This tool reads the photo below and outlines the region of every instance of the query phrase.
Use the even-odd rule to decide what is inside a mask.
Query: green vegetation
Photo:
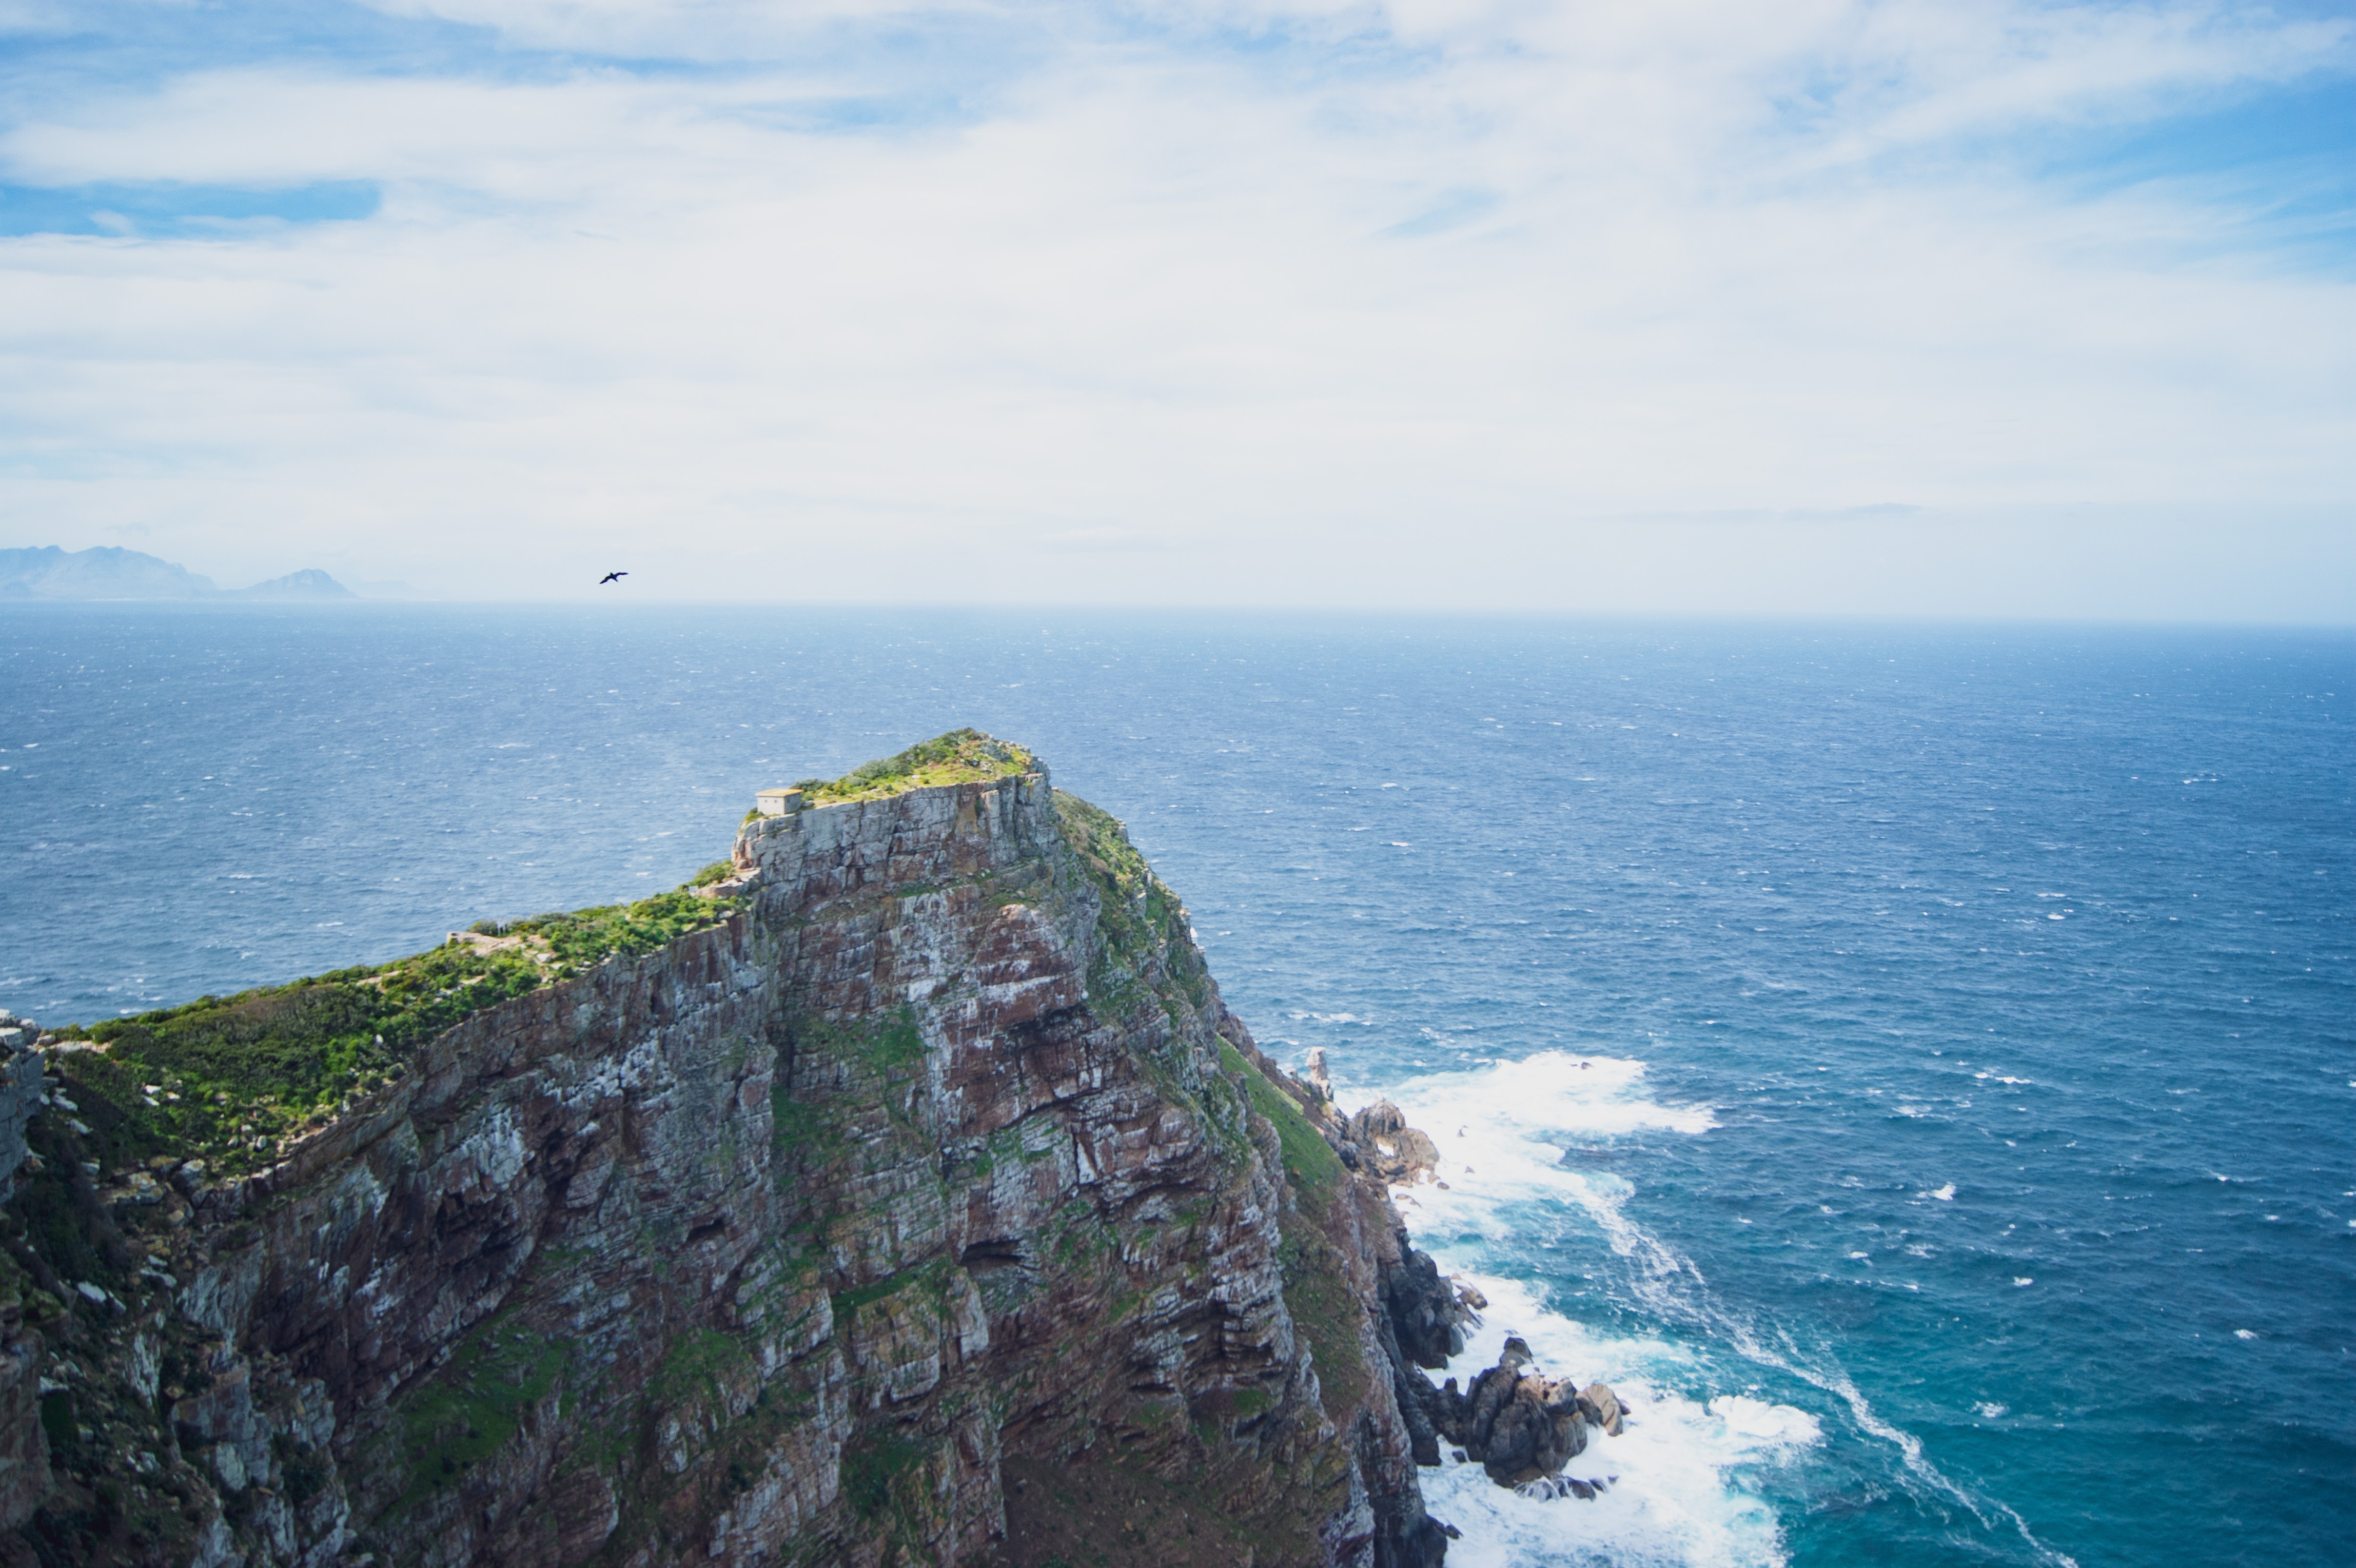
[[[64,1053],[60,1068],[93,1131],[92,1148],[109,1168],[160,1153],[203,1156],[219,1175],[237,1175],[272,1163],[286,1142],[334,1118],[351,1097],[399,1078],[424,1044],[478,1012],[590,969],[608,957],[648,952],[725,918],[734,904],[680,889],[632,903],[476,926],[480,941],[454,941],[410,957],[100,1024],[87,1032],[105,1051]]]
[[[1117,818],[1069,792],[1057,789],[1055,802],[1063,836],[1098,885],[1100,907],[1098,925],[1107,940],[1090,979],[1092,992],[1119,992],[1118,968],[1134,974],[1158,951],[1170,979],[1196,1007],[1208,1001],[1210,987],[1207,972],[1185,927],[1184,909],[1174,894],[1153,873]],[[1175,1005],[1165,996],[1165,1010]]]
[[[741,1379],[758,1383],[751,1354],[734,1337],[712,1329],[695,1329],[674,1339],[648,1386],[648,1393],[657,1403],[668,1405],[689,1401],[705,1402],[716,1407],[723,1403],[723,1383]]]
[[[860,1040],[859,1052],[887,1083],[902,1069],[912,1068],[922,1062],[926,1052],[913,1006],[904,1004],[892,1018],[868,1029]]]
[[[926,1450],[889,1430],[868,1433],[843,1451],[840,1470],[841,1491],[862,1520],[874,1520],[890,1504],[894,1483],[915,1472],[926,1457]]]
[[[804,779],[793,787],[802,789],[806,802],[812,805],[889,797],[914,789],[985,780],[1019,775],[1034,767],[1033,756],[1024,748],[963,727],[909,748],[893,757],[870,762],[833,780]]]
[[[860,1308],[895,1294],[913,1286],[921,1286],[933,1297],[937,1307],[945,1302],[948,1261],[937,1258],[931,1262],[885,1277],[833,1295],[831,1305],[837,1324],[847,1324]]]
[[[512,1437],[524,1413],[548,1396],[566,1362],[563,1347],[528,1332],[492,1325],[473,1332],[438,1376],[396,1401],[408,1484],[397,1506],[411,1504],[455,1481],[477,1464],[498,1452]]]
[[[1302,1208],[1313,1218],[1322,1219],[1343,1179],[1344,1169],[1337,1156],[1296,1101],[1273,1084],[1231,1045],[1221,1042],[1221,1064],[1228,1074],[1243,1073],[1253,1110],[1272,1123],[1279,1135],[1286,1175]]]
[[[893,1014],[840,1023],[805,1015],[795,1017],[787,1026],[796,1048],[825,1058],[862,1065],[873,1073],[885,1115],[895,1121],[905,1120],[905,1097],[889,1092],[915,1079],[926,1058],[926,1048],[913,1007],[904,1005]],[[791,1091],[791,1076],[781,1060],[771,1090],[773,1167],[780,1190],[791,1192],[808,1168],[833,1158],[845,1146],[844,1103],[796,1100]]]
[[[86,1280],[117,1290],[127,1287],[136,1265],[136,1256],[110,1216],[82,1161],[88,1157],[104,1161],[125,1143],[122,1118],[103,1101],[75,1085],[73,1117],[91,1131],[81,1136],[63,1114],[37,1115],[26,1128],[27,1146],[39,1160],[17,1173],[8,1212],[21,1232],[0,1220],[0,1231],[15,1265],[35,1281],[47,1275],[59,1291],[70,1294],[70,1282]]]
[[[1372,1380],[1356,1331],[1364,1308],[1348,1281],[1341,1253],[1325,1229],[1345,1176],[1341,1162],[1298,1103],[1224,1040],[1220,1058],[1226,1073],[1243,1075],[1252,1109],[1274,1126],[1299,1216],[1281,1220],[1284,1293],[1297,1326],[1312,1343],[1325,1411],[1335,1421],[1344,1421],[1364,1401]]]
[[[785,1073],[776,1074],[771,1093],[773,1165],[781,1189],[791,1191],[799,1168],[798,1160],[805,1156],[820,1161],[831,1155],[843,1141],[840,1128],[819,1104],[793,1100]]]
[[[1323,1406],[1336,1423],[1346,1422],[1365,1398],[1372,1381],[1356,1328],[1365,1310],[1350,1286],[1339,1250],[1323,1230],[1294,1221],[1282,1228],[1287,1231],[1280,1255],[1285,1298],[1298,1329],[1310,1342],[1319,1376]]]

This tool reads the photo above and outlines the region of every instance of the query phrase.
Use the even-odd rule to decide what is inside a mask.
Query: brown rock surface
[[[1599,1381],[1590,1383],[1580,1395],[1580,1407],[1584,1419],[1609,1436],[1619,1436],[1624,1428],[1624,1415],[1620,1401],[1609,1386]]]
[[[1435,1173],[1440,1160],[1437,1146],[1426,1133],[1408,1125],[1400,1109],[1386,1098],[1347,1118],[1341,1136],[1355,1155],[1352,1162],[1387,1182],[1410,1182]]]
[[[489,1008],[436,1038],[407,1072],[261,1176],[222,1186],[184,1170],[143,1202],[83,1217],[122,1298],[60,1309],[87,1368],[75,1446],[30,1523],[50,1562],[463,1565],[1041,1563],[1130,1548],[1150,1530],[1168,1561],[1426,1568],[1445,1551],[1415,1483],[1416,1420],[1399,1408],[1401,1323],[1425,1356],[1449,1322],[1380,1185],[1345,1170],[1327,1101],[1270,1064],[1221,1001],[1179,905],[1107,816],[1055,789],[1040,769],[753,820],[734,846],[734,913],[713,927]],[[0,1504],[35,1486],[41,1423],[27,1398],[41,1339],[16,1378],[0,1366]],[[1417,1147],[1395,1110],[1363,1123],[1366,1146]],[[78,1163],[82,1148],[42,1120],[34,1142]]]

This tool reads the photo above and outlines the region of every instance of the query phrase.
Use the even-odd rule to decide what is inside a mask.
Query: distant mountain
[[[0,600],[198,600],[239,599],[302,600],[348,599],[357,596],[325,572],[311,568],[239,590],[221,591],[210,579],[155,557],[118,547],[95,547],[74,553],[50,546],[0,550]]]
[[[359,596],[323,570],[306,569],[230,593],[224,596],[249,599],[295,600],[351,599]]]
[[[191,599],[215,596],[220,592],[209,579],[148,554],[115,547],[99,547],[70,553],[56,546],[0,551],[0,594],[12,598],[70,599]]]

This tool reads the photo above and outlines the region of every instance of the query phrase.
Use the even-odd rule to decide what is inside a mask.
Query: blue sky
[[[0,496],[8,543],[129,544],[230,582],[309,566],[446,595],[561,596],[613,564],[657,596],[1329,605],[1665,611],[2356,621],[2356,19],[2349,6],[1553,0],[1055,5],[400,0],[373,5],[0,2]]]

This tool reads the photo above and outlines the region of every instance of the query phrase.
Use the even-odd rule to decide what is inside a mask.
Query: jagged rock
[[[1534,1363],[1528,1346],[1519,1336],[1507,1337],[1497,1364],[1475,1377],[1470,1389],[1461,1393],[1453,1378],[1436,1390],[1419,1371],[1402,1381],[1401,1403],[1418,1407],[1437,1434],[1461,1445],[1469,1459],[1482,1463],[1490,1477],[1504,1487],[1521,1487],[1558,1476],[1564,1465],[1585,1450],[1590,1424],[1617,1434],[1622,1410],[1609,1388],[1599,1381],[1581,1393],[1569,1380],[1555,1380],[1524,1369]]]
[[[1503,1485],[1513,1485],[1555,1472],[1585,1447],[1585,1429],[1577,1411],[1575,1391],[1567,1384],[1499,1367],[1475,1384],[1472,1393],[1473,1411],[1468,1453],[1475,1451],[1490,1477]]]
[[[1357,1148],[1363,1165],[1387,1182],[1408,1182],[1435,1171],[1439,1164],[1438,1147],[1427,1134],[1408,1125],[1402,1111],[1386,1098],[1353,1114],[1346,1122],[1343,1137]]]
[[[1608,1435],[1619,1436],[1623,1429],[1623,1412],[1620,1402],[1610,1386],[1599,1381],[1590,1384],[1579,1396],[1580,1409],[1584,1419]]]
[[[1591,1501],[1607,1490],[1610,1478],[1583,1479],[1560,1476],[1549,1476],[1522,1484],[1515,1488],[1516,1495],[1534,1500],[1553,1500],[1568,1497]]]
[[[1409,1248],[1403,1228],[1398,1236],[1401,1262],[1383,1272],[1382,1292],[1401,1351],[1418,1367],[1438,1369],[1464,1350],[1464,1329],[1470,1319],[1470,1310],[1439,1273],[1437,1264],[1429,1255]]]

